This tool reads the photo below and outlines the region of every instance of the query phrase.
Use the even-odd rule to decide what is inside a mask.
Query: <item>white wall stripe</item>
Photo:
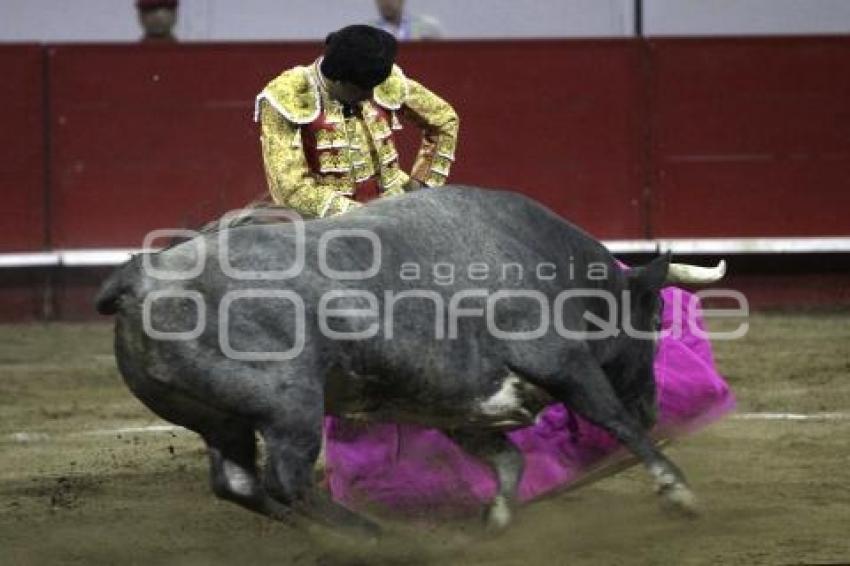
[[[675,254],[712,255],[824,253],[843,253],[850,252],[850,236],[844,237],[764,238],[717,238],[634,240],[608,240],[602,241],[612,253],[617,254],[663,252],[670,251]],[[57,250],[41,252],[0,253],[0,268],[16,268],[46,266],[105,266],[118,265],[127,261],[131,255],[144,250],[138,249],[86,249],[84,250]]]

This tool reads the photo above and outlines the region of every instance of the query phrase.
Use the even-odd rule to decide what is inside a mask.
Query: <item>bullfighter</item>
[[[376,198],[445,184],[455,157],[459,125],[458,115],[450,104],[405,74],[394,62],[398,43],[390,33],[364,25],[352,25],[331,34],[327,38],[324,56],[309,65],[289,69],[270,82],[257,98],[256,118],[261,122],[262,153],[270,192],[275,203],[289,207],[306,217],[324,217],[340,213]],[[422,144],[410,174],[401,169],[393,132],[402,128],[400,118],[413,123],[422,132]]]

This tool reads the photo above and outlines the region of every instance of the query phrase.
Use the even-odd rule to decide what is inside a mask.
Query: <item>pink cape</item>
[[[496,494],[495,476],[483,462],[465,453],[440,431],[415,425],[379,424],[356,424],[332,417],[326,417],[326,465],[328,485],[335,500],[352,507],[372,503],[395,511],[412,512],[423,510],[473,510]],[[722,377],[716,371],[709,342],[698,334],[703,327],[691,294],[676,288],[663,290],[663,328],[674,332],[660,338],[655,370],[659,416],[653,437],[669,438],[696,430],[720,418],[734,408],[734,397]],[[610,435],[556,403],[545,409],[535,425],[513,431],[508,435],[525,456],[525,467],[519,490],[520,501],[526,501],[569,486],[603,463],[623,455],[624,451]]]

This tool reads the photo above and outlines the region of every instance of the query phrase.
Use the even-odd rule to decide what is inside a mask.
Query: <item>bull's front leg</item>
[[[588,420],[611,434],[641,460],[655,481],[656,489],[666,507],[690,517],[697,514],[696,500],[681,470],[658,450],[637,419],[631,415],[618,398],[606,375],[592,356],[583,350],[572,354],[562,373],[554,375],[544,375],[522,372],[528,380],[543,388],[556,399]]]
[[[488,528],[495,530],[502,530],[510,524],[517,496],[517,492],[524,466],[524,460],[520,451],[502,432],[473,429],[459,429],[449,432],[449,436],[459,444],[465,451],[486,461],[497,476],[497,493],[485,510],[485,520]]]
[[[256,461],[256,437],[252,427],[230,423],[205,432],[203,436],[207,445],[210,462],[210,476],[213,491],[219,498],[233,502],[255,512],[283,521],[291,521],[293,513],[291,509],[269,496],[258,477]]]
[[[351,528],[371,536],[377,535],[381,531],[375,523],[334,502],[324,493],[314,488],[314,469],[322,444],[322,421],[324,404],[321,397],[289,389],[287,393],[287,399],[260,429],[266,448],[265,490],[277,501],[301,513],[311,519],[328,526]]]

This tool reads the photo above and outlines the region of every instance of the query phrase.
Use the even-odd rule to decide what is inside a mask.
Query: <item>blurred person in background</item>
[[[144,33],[141,39],[144,42],[176,42],[177,39],[173,32],[177,22],[178,0],[136,0],[136,6],[138,11],[139,21]]]
[[[437,20],[429,16],[408,13],[404,9],[404,0],[375,0],[379,12],[380,18],[370,24],[394,35],[399,41],[439,39],[443,34],[440,24]]]
[[[460,120],[451,105],[417,82],[407,77],[394,62],[398,44],[391,34],[368,25],[353,25],[328,35],[324,55],[311,64],[290,69],[271,81],[257,98],[256,114],[261,124],[262,153],[270,192],[275,203],[293,209],[305,217],[323,217],[341,213],[376,198],[444,184],[454,159]],[[393,137],[394,131],[402,128],[399,117],[405,118],[421,130],[422,144],[410,174],[402,170]]]

